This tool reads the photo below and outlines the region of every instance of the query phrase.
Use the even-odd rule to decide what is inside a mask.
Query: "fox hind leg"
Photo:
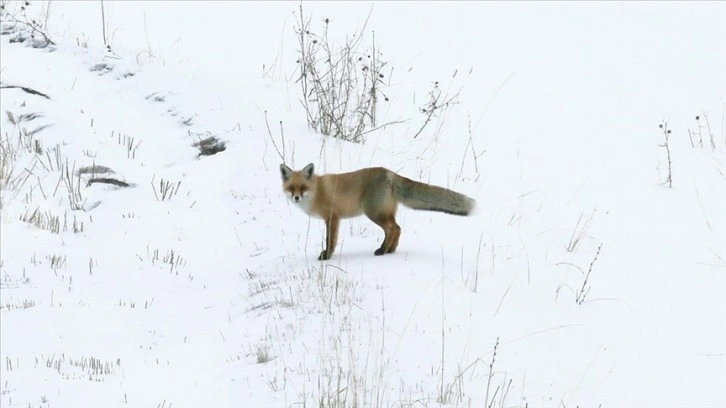
[[[401,230],[400,226],[395,221],[395,216],[387,216],[385,217],[371,218],[371,220],[382,228],[385,234],[384,239],[381,245],[374,253],[374,255],[381,255],[394,252],[396,250],[400,236]]]
[[[394,195],[393,188],[390,180],[378,180],[378,184],[372,187],[373,192],[367,197],[362,208],[365,215],[372,221],[383,229],[385,235],[381,246],[373,252],[376,256],[394,252],[396,250],[401,231],[400,227],[396,222],[395,217],[398,204],[397,200]],[[380,184],[389,185],[381,189]]]
[[[393,234],[389,248],[388,248],[386,253],[392,253],[396,251],[399,241],[401,233],[401,227],[396,223],[394,218],[393,224],[394,228],[392,234]]]

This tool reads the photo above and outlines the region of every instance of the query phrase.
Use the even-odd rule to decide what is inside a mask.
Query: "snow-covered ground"
[[[11,41],[27,30],[5,16],[0,44],[0,140],[0,405],[4,407],[482,406],[503,407],[726,406],[726,41],[726,3],[531,3],[487,2],[303,3],[313,29],[320,31],[329,18],[329,40],[339,46],[370,16],[365,30],[385,59],[388,101],[379,102],[379,123],[398,122],[370,133],[362,145],[326,138],[308,128],[298,79],[295,28],[299,2],[30,2],[27,15],[42,15],[50,3],[46,31],[56,44],[42,49]],[[400,208],[398,219],[403,231],[397,253],[375,258],[383,232],[365,217],[343,221],[337,250],[331,261],[317,262],[325,227],[290,205],[281,190],[279,148],[287,164],[297,169],[312,161],[319,172],[340,172],[381,165],[414,179],[451,188],[477,199],[477,214],[466,218]],[[436,80],[443,94],[455,98],[414,138],[427,117],[421,111]],[[201,158],[193,144],[212,135],[227,144],[225,151]],[[669,129],[672,187],[667,187],[668,162],[662,123]],[[130,187],[87,182],[93,177],[114,178]],[[111,53],[103,48],[101,4]],[[5,2],[6,8],[19,17],[20,2]],[[48,97],[22,91],[21,85]]]

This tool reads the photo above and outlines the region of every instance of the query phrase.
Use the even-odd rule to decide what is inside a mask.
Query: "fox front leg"
[[[337,242],[337,238],[340,218],[332,213],[326,221],[326,246],[323,251],[319,254],[318,260],[326,260],[330,259],[335,249]]]
[[[329,254],[327,250],[328,249],[323,249],[317,259],[319,261],[328,260],[332,254],[333,253]]]

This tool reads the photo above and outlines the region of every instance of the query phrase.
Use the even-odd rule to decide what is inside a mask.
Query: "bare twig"
[[[486,391],[485,399],[485,403],[488,403],[490,401],[489,396],[491,382],[493,374],[493,368],[497,352],[497,350],[499,343],[499,338],[498,336],[494,347],[491,361],[489,365],[489,372]]]
[[[598,257],[602,247],[602,244],[600,244],[594,257],[590,264],[581,288],[576,297],[576,303],[581,305],[584,301],[586,296],[589,292],[590,287],[587,287],[587,284],[594,265]]]
[[[284,135],[282,135],[282,122],[280,122],[282,142],[283,147],[282,151],[279,149],[271,132],[271,131],[268,120],[267,112],[265,109],[264,114],[265,118],[265,122],[268,132],[268,134],[273,144],[273,146],[277,152],[279,157],[280,157],[283,162],[285,161],[285,150]]]
[[[439,82],[435,81],[432,90],[428,93],[429,97],[429,101],[422,107],[418,109],[425,115],[424,121],[413,137],[414,139],[418,137],[439,111],[445,110],[449,105],[458,103],[458,98],[460,91],[450,97],[446,94],[442,96],[442,92],[439,86]]]
[[[593,219],[596,210],[593,210],[589,217],[583,221],[583,214],[581,213],[571,235],[570,239],[566,248],[567,252],[573,252],[577,247],[584,237]]]
[[[705,127],[708,132],[709,140],[712,151],[716,151],[716,145],[714,137],[707,114],[703,113],[703,118],[705,122]],[[696,119],[699,120],[699,116],[697,116]]]
[[[659,124],[659,127],[663,132],[665,140],[664,144],[660,145],[660,146],[665,148],[667,153],[668,171],[667,180],[662,184],[668,184],[668,188],[672,188],[672,166],[670,150],[669,145],[669,136],[672,132],[668,128],[667,122]],[[701,147],[702,145],[702,139],[701,141]]]

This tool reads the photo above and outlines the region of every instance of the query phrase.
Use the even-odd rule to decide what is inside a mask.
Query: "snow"
[[[50,100],[9,87],[1,90],[0,403],[3,407],[396,406],[712,406],[726,406],[726,44],[726,5],[719,3],[419,3],[311,2],[302,4],[316,30],[330,17],[330,39],[339,45],[370,16],[367,27],[392,68],[387,102],[379,105],[379,123],[400,122],[368,134],[365,144],[354,144],[324,137],[308,128],[296,76],[297,45],[293,29],[299,2],[103,2],[112,53],[104,51],[98,2],[31,2],[29,14],[50,6],[47,31],[57,45],[38,50],[0,36],[1,83],[41,90]],[[331,261],[318,262],[325,227],[289,203],[282,191],[275,141],[294,170],[312,162],[321,174],[382,165],[410,178],[450,188],[477,199],[477,213],[467,218],[400,208],[401,241],[396,254],[375,257],[383,232],[365,217],[342,221],[338,246]],[[73,199],[61,174],[97,164],[114,170],[106,175],[132,184],[128,189],[71,177],[82,198]],[[413,139],[434,80],[449,97],[460,91],[457,101]],[[213,135],[226,143],[226,151],[200,158],[192,144]],[[21,220],[36,211],[59,219],[58,234]],[[668,167],[659,123],[671,128],[672,189],[664,185]],[[717,146],[691,146],[689,131],[708,135],[706,117]],[[16,126],[6,114],[43,114]],[[25,148],[20,131],[43,127]],[[162,201],[162,182],[175,189]]]

